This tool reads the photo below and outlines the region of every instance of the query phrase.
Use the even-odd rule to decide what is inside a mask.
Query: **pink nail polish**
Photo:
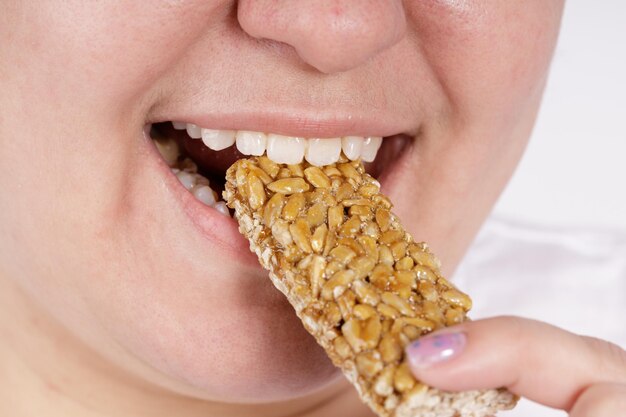
[[[441,333],[423,337],[413,342],[405,349],[411,366],[415,369],[421,369],[426,368],[433,364],[447,360],[458,355],[464,349],[466,342],[466,337],[464,333]]]

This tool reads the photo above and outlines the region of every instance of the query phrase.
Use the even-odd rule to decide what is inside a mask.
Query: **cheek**
[[[558,32],[563,1],[502,2],[489,0],[475,1],[452,1],[430,0],[413,2],[408,15],[421,53],[423,64],[437,81],[444,103],[423,126],[412,153],[412,159],[406,162],[414,176],[391,178],[394,183],[413,181],[421,196],[413,205],[403,204],[402,195],[391,196],[398,200],[397,208],[401,217],[416,230],[421,239],[428,241],[443,262],[445,273],[450,274],[462,257],[513,171],[523,151],[536,116],[550,60]]]
[[[439,141],[435,138],[425,146],[455,162],[459,169],[440,173],[439,178],[453,177],[450,181],[456,183],[463,192],[485,187],[494,200],[508,179],[524,149],[537,114],[558,32],[564,1],[556,0],[546,1],[506,2],[483,0],[462,2],[429,2],[437,5],[423,20],[425,52],[449,99],[449,109],[442,117],[442,125],[447,126],[450,139]]]
[[[517,2],[504,2],[489,0],[455,2],[432,0],[417,3],[411,15],[423,46],[427,60],[450,100],[450,115],[457,120],[496,123],[509,126],[517,110],[536,98],[536,93],[541,90],[557,37],[563,5],[561,0]]]
[[[10,54],[2,60],[20,66],[19,79],[10,81],[29,83],[23,93],[30,95],[45,95],[48,101],[64,105],[68,98],[73,99],[78,110],[103,112],[117,111],[131,101],[136,108],[136,102],[163,72],[186,52],[186,47],[205,31],[228,12],[231,1],[219,0],[210,1],[190,0],[175,2],[164,0],[152,0],[146,9],[146,3],[127,0],[111,2],[86,2],[78,0],[70,0],[62,2],[19,2],[2,7],[8,25],[0,25],[0,38],[13,41],[2,47],[4,54]],[[113,109],[107,104],[116,104]]]

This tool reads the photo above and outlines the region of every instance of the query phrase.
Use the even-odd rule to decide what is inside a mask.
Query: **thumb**
[[[407,354],[410,366],[416,378],[427,384],[444,390],[453,391],[506,387],[516,394],[551,407],[569,410],[577,398],[588,386],[598,383],[626,383],[626,352],[616,345],[598,339],[576,335],[542,322],[514,317],[498,317],[489,319],[468,322],[436,332],[417,340],[407,347]]]

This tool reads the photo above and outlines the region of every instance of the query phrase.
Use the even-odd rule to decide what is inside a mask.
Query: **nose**
[[[246,33],[255,38],[287,44],[294,48],[302,60],[324,73],[342,72],[355,68],[394,45],[404,37],[406,29],[406,19],[402,0],[240,0],[238,4],[237,15],[240,26]]]

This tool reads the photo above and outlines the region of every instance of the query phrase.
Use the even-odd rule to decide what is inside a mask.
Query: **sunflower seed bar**
[[[443,392],[420,383],[410,373],[403,349],[412,340],[441,327],[463,322],[472,300],[440,275],[438,262],[425,243],[415,243],[391,211],[392,204],[379,190],[379,183],[366,173],[362,164],[344,159],[336,164],[318,167],[304,163],[297,165],[279,165],[263,157],[238,160],[227,170],[224,197],[229,207],[234,209],[240,230],[249,241],[251,250],[256,253],[262,266],[267,269],[274,285],[286,295],[304,325],[355,387],[363,400],[381,417],[475,417],[491,415],[500,410],[513,408],[517,398],[505,389],[451,393]]]

